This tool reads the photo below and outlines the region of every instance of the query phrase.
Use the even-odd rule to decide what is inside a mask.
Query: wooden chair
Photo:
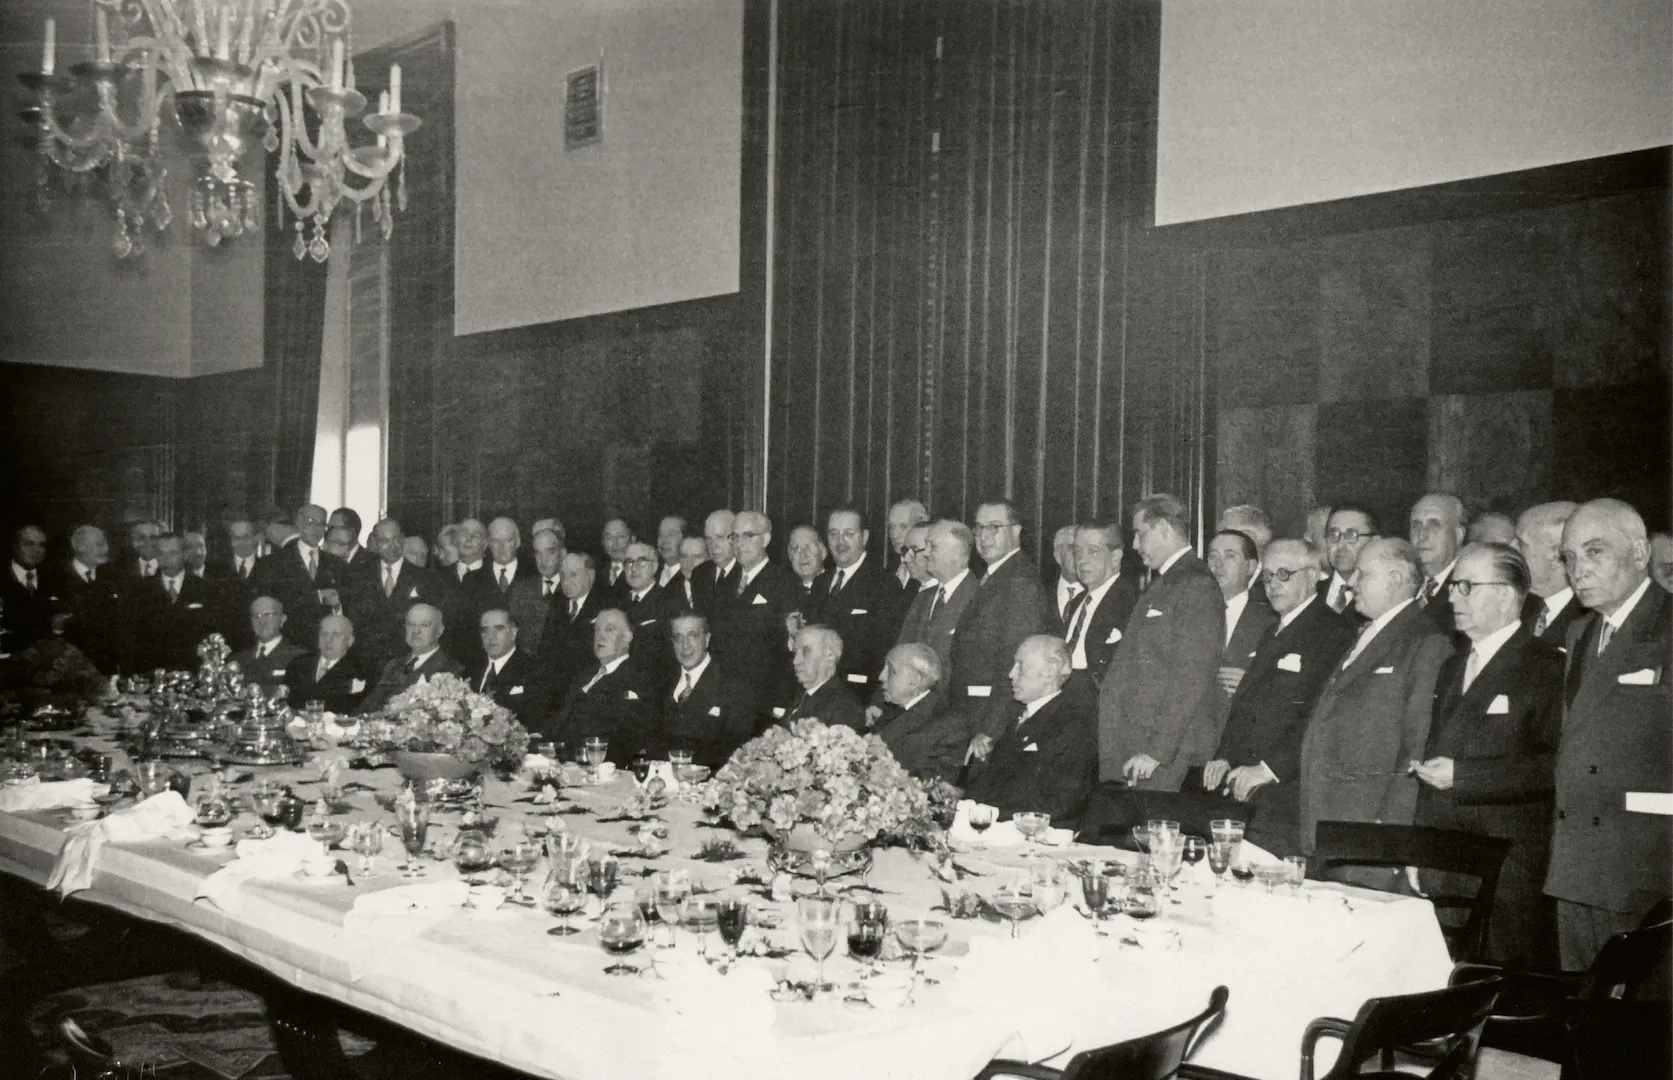
[[[1203,1012],[1168,1029],[1108,1046],[1076,1053],[1062,1070],[1005,1059],[995,1059],[985,1067],[975,1080],[992,1080],[999,1077],[1018,1077],[1027,1080],[1170,1080],[1178,1074],[1183,1061],[1221,1018],[1230,991],[1222,985],[1212,992],[1208,1006]]]
[[[1340,1040],[1342,1048],[1333,1066],[1318,1080],[1473,1080],[1483,1027],[1499,994],[1500,980],[1494,977],[1429,992],[1366,1000],[1351,1023],[1335,1018],[1319,1018],[1309,1024],[1302,1038],[1300,1080],[1315,1080],[1315,1059],[1318,1040],[1328,1037]],[[1178,1069],[1179,1080],[1239,1080],[1235,1074],[1188,1064]],[[1377,1072],[1361,1072],[1361,1066],[1375,1058],[1379,1059]],[[1396,1071],[1397,1055],[1406,1067]]]
[[[1480,958],[1485,946],[1487,926],[1502,865],[1511,845],[1508,840],[1471,833],[1420,826],[1404,826],[1362,822],[1320,821],[1317,826],[1314,856],[1310,868],[1311,876],[1325,880],[1345,867],[1378,867],[1396,870],[1410,866],[1478,879],[1473,895],[1433,894],[1427,896],[1439,914],[1460,910],[1466,914],[1462,925],[1449,927],[1445,917],[1440,921],[1454,960],[1471,961]]]

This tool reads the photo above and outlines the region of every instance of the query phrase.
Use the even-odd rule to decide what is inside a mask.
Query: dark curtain
[[[916,494],[937,513],[967,519],[983,498],[1002,493],[1016,501],[1030,541],[1077,518],[1124,516],[1142,493],[1168,489],[1204,506],[1208,447],[1199,258],[1152,229],[1160,6],[1152,0],[851,0],[781,6],[768,509],[787,522],[809,520],[839,501],[880,509],[893,499]]]
[[[269,223],[265,248],[264,364],[271,378],[272,423],[270,475],[265,486],[267,502],[289,509],[307,499],[311,483],[316,430],[327,269],[310,258],[296,259],[292,246],[296,236],[295,223],[286,210],[282,229],[277,220]],[[279,156],[267,154],[267,192],[276,192]],[[304,224],[304,237],[311,237],[311,224]],[[277,214],[276,206],[269,206],[268,213]]]

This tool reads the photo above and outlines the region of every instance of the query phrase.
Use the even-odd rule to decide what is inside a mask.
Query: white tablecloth
[[[1178,949],[1134,948],[1113,937],[1099,941],[1089,981],[1034,985],[1022,1003],[1011,986],[977,987],[959,980],[971,937],[1009,932],[985,921],[956,921],[945,955],[928,963],[941,985],[920,988],[913,1006],[882,1013],[829,997],[811,1004],[779,1003],[774,1024],[763,1032],[687,1024],[657,1004],[655,979],[605,977],[606,958],[591,932],[563,940],[544,933],[555,920],[539,909],[458,910],[394,948],[381,946],[363,977],[351,980],[342,923],[358,892],[399,883],[393,839],[373,880],[350,887],[341,879],[248,882],[236,917],[195,896],[203,879],[231,857],[166,841],[104,847],[86,899],[189,930],[296,985],[392,1020],[434,1039],[537,1075],[582,1080],[636,1080],[640,1078],[911,1078],[967,1080],[991,1057],[1024,1055],[1060,1065],[1072,1051],[1142,1034],[1201,1011],[1214,985],[1232,988],[1226,1019],[1192,1060],[1256,1077],[1293,1077],[1303,1027],[1317,1015],[1351,1017],[1365,998],[1444,986],[1451,962],[1428,902],[1310,883],[1301,899],[1227,887],[1212,905],[1201,888],[1186,887],[1158,924],[1178,931]],[[0,871],[43,883],[65,835],[59,814],[0,814]],[[903,850],[884,850],[867,878],[895,918],[928,913],[945,885]],[[671,851],[691,853],[705,840],[730,834],[696,826],[694,810],[677,805],[666,811]],[[522,788],[491,781],[485,799],[502,818],[500,836],[533,807],[515,802]],[[980,873],[960,886],[988,893],[1017,854],[960,857]],[[558,818],[578,833],[626,846],[629,827],[575,815]],[[732,867],[669,857],[656,866],[689,866],[705,884],[726,887]],[[609,808],[632,789],[626,779],[581,793],[577,801]],[[346,775],[388,790],[399,781],[391,770]],[[833,956],[826,975],[841,983],[857,972],[851,960]],[[1056,857],[1126,857],[1105,848],[1056,851]],[[370,793],[353,797],[362,818],[379,813]],[[641,862],[623,861],[624,880],[636,881]],[[452,868],[432,863],[430,880],[453,876]],[[301,770],[256,770],[287,779],[301,778]],[[751,961],[784,975],[786,962]]]

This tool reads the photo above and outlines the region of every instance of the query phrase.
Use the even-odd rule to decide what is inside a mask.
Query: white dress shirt
[[[1061,694],[1061,689],[1052,692],[1027,704],[1018,722],[1019,727],[1027,721],[1049,702]]]
[[[1249,599],[1249,590],[1245,590],[1226,601],[1225,616],[1225,632],[1223,646],[1229,646],[1233,634],[1240,618],[1247,606]]]
[[[710,655],[706,652],[697,664],[687,669],[682,669],[681,677],[671,696],[677,702],[682,686],[688,690],[694,690],[710,663]]]
[[[1474,680],[1504,645],[1520,628],[1520,620],[1513,620],[1505,626],[1474,642],[1466,661],[1463,689],[1467,691]]]
[[[1407,607],[1416,601],[1415,595],[1393,607],[1366,625],[1355,644],[1340,667],[1345,670],[1363,651],[1384,627]]]
[[[1154,578],[1160,578],[1166,574],[1169,569],[1184,555],[1192,549],[1188,545],[1181,548],[1166,559],[1162,565],[1154,571]]]
[[[1061,618],[1065,616],[1070,603],[1084,591],[1084,587],[1077,582],[1070,582],[1065,580],[1059,575],[1056,584],[1056,609]]]
[[[1070,629],[1078,629],[1075,639],[1071,644],[1072,669],[1077,670],[1085,670],[1088,666],[1085,648],[1086,636],[1099,604],[1120,576],[1118,572],[1100,585],[1090,591],[1075,615],[1075,624]]]

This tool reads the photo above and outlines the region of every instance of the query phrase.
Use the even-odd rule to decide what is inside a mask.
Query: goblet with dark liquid
[[[997,812],[995,807],[978,804],[971,806],[967,812],[967,821],[970,827],[977,835],[981,835],[994,823]]]
[[[616,976],[638,974],[641,969],[620,959],[640,948],[645,940],[647,926],[635,903],[619,902],[609,906],[601,917],[599,929],[600,946],[609,954],[619,959],[604,969],[605,974]]]
[[[651,760],[640,754],[631,761],[631,771],[636,781],[640,784],[645,783],[649,776],[651,767]]]
[[[474,876],[494,866],[494,857],[481,833],[473,830],[460,832],[453,854],[453,861],[467,887],[467,896],[463,907],[475,908],[472,891],[484,882]]]
[[[570,916],[584,909],[586,901],[585,875],[584,864],[577,862],[565,862],[555,866],[546,886],[545,903],[547,910],[562,920],[559,925],[551,928],[546,932],[553,936],[569,936],[578,932],[570,923]]]
[[[847,927],[847,942],[850,955],[864,962],[866,966],[865,977],[869,977],[875,970],[874,962],[879,955],[888,931],[888,914],[885,905],[874,902],[856,902],[853,906],[853,913]]]
[[[741,938],[748,924],[749,905],[747,900],[741,897],[727,897],[719,902],[717,910],[717,927],[723,941],[728,947],[735,960]]]

